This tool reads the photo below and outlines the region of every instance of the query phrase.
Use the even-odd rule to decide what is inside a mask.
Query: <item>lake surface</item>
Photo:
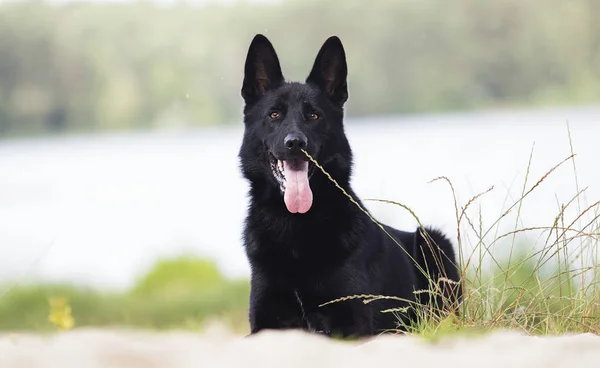
[[[240,240],[247,199],[247,185],[239,173],[237,153],[243,131],[241,125],[233,127],[179,132],[143,133],[0,141],[0,280],[23,280],[68,281],[103,287],[126,288],[159,257],[190,253],[213,258],[228,276],[247,276],[249,270]],[[360,197],[394,200],[410,206],[425,225],[437,225],[456,238],[455,210],[448,184],[441,182],[427,183],[435,177],[446,176],[452,180],[461,206],[472,196],[494,185],[494,190],[479,199],[468,213],[477,223],[480,209],[484,226],[490,226],[509,203],[520,196],[530,154],[534,148],[528,189],[548,170],[570,155],[567,121],[575,151],[578,186],[586,188],[587,206],[600,199],[600,173],[597,162],[600,152],[600,107],[514,111],[492,111],[464,114],[395,117],[347,121],[346,130],[355,153],[354,188]],[[521,211],[521,226],[551,226],[561,203],[567,203],[577,191],[573,165],[570,161],[559,168],[527,198]],[[406,230],[413,230],[417,222],[406,210],[390,204],[365,202],[378,220]],[[501,224],[502,229],[514,230],[516,218],[508,216]]]

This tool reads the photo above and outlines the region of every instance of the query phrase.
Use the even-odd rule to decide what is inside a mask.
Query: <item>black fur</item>
[[[284,80],[276,52],[267,38],[259,34],[254,37],[248,51],[241,93],[245,101],[244,114],[245,131],[239,154],[243,174],[250,184],[250,202],[244,230],[245,249],[251,267],[250,324],[252,334],[264,329],[300,328],[340,336],[364,336],[398,328],[399,320],[406,324],[415,320],[415,311],[397,314],[380,312],[385,309],[407,306],[407,302],[380,300],[365,304],[359,298],[318,307],[323,303],[342,297],[361,294],[386,295],[415,301],[415,290],[429,289],[428,279],[418,270],[411,257],[436,280],[442,275],[457,282],[459,278],[451,243],[439,231],[419,229],[415,232],[405,232],[384,226],[402,247],[392,240],[353,203],[313,164],[309,164],[310,185],[313,195],[313,206],[304,214],[290,213],[285,206],[282,194],[269,162],[273,157],[283,160],[307,160],[301,150],[287,151],[283,142],[290,134],[304,137],[307,152],[364,208],[350,187],[352,152],[344,132],[343,121],[343,106],[348,97],[346,56],[341,41],[335,35],[327,39],[318,53],[306,83],[291,83]],[[451,303],[460,298],[460,288],[443,289]],[[426,232],[439,247],[433,252],[423,236]],[[442,297],[435,300],[442,309]]]

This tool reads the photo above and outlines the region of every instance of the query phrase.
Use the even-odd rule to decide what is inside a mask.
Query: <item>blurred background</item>
[[[411,207],[425,225],[436,225],[457,239],[456,211],[452,192],[445,182],[431,180],[442,175],[452,180],[459,208],[475,195],[495,186],[470,209],[476,227],[492,225],[512,201],[574,151],[577,163],[560,166],[527,200],[517,218],[507,216],[499,227],[551,226],[561,206],[584,188],[591,204],[600,196],[598,164],[600,127],[600,2],[593,0],[478,1],[392,0],[363,1],[353,0],[103,1],[0,1],[0,330],[53,328],[47,317],[51,298],[66,298],[72,307],[76,325],[128,325],[150,328],[200,328],[216,317],[245,332],[249,270],[241,243],[247,185],[239,173],[237,153],[243,131],[241,88],[243,65],[250,40],[257,33],[265,34],[275,45],[287,80],[304,80],[322,43],[332,34],[340,36],[348,54],[350,98],[346,106],[346,130],[355,153],[354,187],[359,197],[396,200]],[[378,220],[411,231],[418,223],[406,210],[388,203],[364,202]],[[536,236],[524,235],[523,242],[535,246]]]

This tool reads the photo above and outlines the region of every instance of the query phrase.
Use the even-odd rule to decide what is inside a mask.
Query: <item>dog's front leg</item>
[[[249,316],[250,328],[250,334],[255,334],[261,330],[270,329],[291,329],[298,328],[307,329],[306,323],[303,317],[302,311],[292,290],[284,290],[262,280],[258,283],[254,277],[251,283]]]
[[[359,301],[353,300],[349,301],[341,302],[337,305],[329,305],[326,313],[327,317],[326,330],[329,336],[339,338],[359,338],[369,336],[375,333],[374,328],[373,309]]]

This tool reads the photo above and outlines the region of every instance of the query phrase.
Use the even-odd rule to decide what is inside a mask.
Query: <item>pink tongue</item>
[[[308,161],[303,161],[294,165],[287,161],[283,161],[285,180],[285,184],[284,201],[289,212],[294,213],[306,213],[310,208],[312,204],[313,198],[312,192],[309,185],[308,176]]]

